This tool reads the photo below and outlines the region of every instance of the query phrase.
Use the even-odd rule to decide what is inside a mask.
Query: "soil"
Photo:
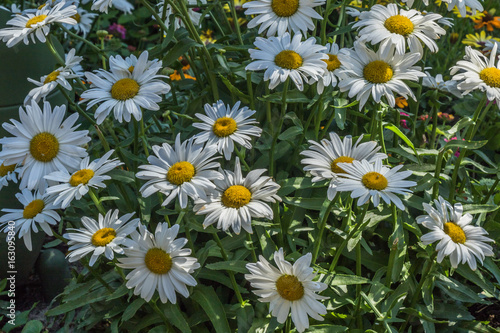
[[[487,300],[493,304],[474,304],[469,308],[469,312],[479,321],[488,321],[490,326],[494,328],[500,328],[500,301],[492,298]]]

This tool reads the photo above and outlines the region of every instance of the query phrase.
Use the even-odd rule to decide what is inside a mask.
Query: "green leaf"
[[[453,136],[461,129],[468,125],[473,123],[472,119],[470,118],[465,117],[465,118],[460,119],[453,127],[446,131],[445,130],[445,135],[448,139]]]
[[[249,273],[247,269],[246,270],[246,265],[248,262],[241,260],[230,260],[228,261],[222,261],[214,263],[208,264],[207,263],[206,268],[213,270],[226,270],[233,271],[239,273],[245,274]]]
[[[311,177],[297,177],[295,178],[289,178],[279,181],[280,188],[277,194],[282,197],[287,195],[297,190],[315,187],[321,187],[326,186],[326,182],[319,182],[313,183]]]
[[[486,303],[488,302],[477,295],[477,293],[472,290],[465,285],[453,279],[447,277],[442,274],[438,274],[437,279],[435,283],[442,291],[448,295],[453,299],[457,301],[473,303]]]
[[[43,325],[39,320],[32,320],[27,323],[26,324],[21,332],[22,333],[37,333],[41,332],[44,326]]]
[[[143,298],[137,298],[127,307],[123,313],[122,317],[122,321],[126,321],[133,317],[135,314],[146,302]]]
[[[429,322],[441,324],[445,324],[449,322],[446,321],[443,321],[437,320],[433,318],[428,316],[422,312],[412,308],[410,308],[409,307],[402,310],[400,311],[415,316]]]
[[[445,146],[440,149],[445,150],[453,148],[463,148],[471,150],[479,149],[489,142],[487,140],[481,141],[466,141],[456,140],[452,140],[447,142]]]
[[[303,132],[303,129],[300,127],[296,126],[292,126],[283,132],[278,136],[279,139],[283,141],[285,140],[294,139],[296,140],[296,137]]]
[[[178,58],[186,53],[191,47],[196,46],[202,46],[193,40],[188,38],[183,38],[185,39],[178,40],[170,50],[165,56],[163,59],[163,66],[168,66],[175,62]]]
[[[287,94],[286,99],[287,103],[309,103],[310,99],[303,93],[297,90],[291,90],[293,91],[288,91]],[[264,95],[261,97],[257,97],[258,100],[265,102],[271,102],[277,104],[281,104],[282,102],[282,92],[276,92],[268,95]]]
[[[219,75],[220,78],[225,85],[229,90],[229,91],[240,99],[243,103],[248,104],[250,99],[248,95],[242,92],[229,81],[225,76],[221,75]]]
[[[333,274],[333,279],[328,283],[330,286],[347,285],[351,285],[366,284],[371,283],[371,280],[369,279],[354,275],[340,274],[335,274],[334,276]]]
[[[492,205],[484,204],[485,205],[479,204],[465,204],[467,205],[463,205],[463,211],[466,213],[475,214],[482,213],[486,213],[496,211],[500,206],[496,205]]]
[[[331,333],[346,332],[348,331],[348,327],[337,325],[330,325],[324,324],[326,325],[318,325],[310,326],[307,332],[312,333]]]
[[[402,139],[413,151],[420,161],[419,156],[413,144],[406,135],[399,130],[399,128],[394,125],[390,124],[388,125],[386,125],[385,128],[388,129],[392,131]]]
[[[283,202],[290,205],[317,211],[321,210],[324,200],[324,198],[313,198],[293,197],[283,197]]]
[[[199,284],[194,288],[194,291],[191,296],[191,299],[198,303],[210,319],[213,325],[216,332],[231,332],[227,319],[226,313],[222,304],[214,290],[212,286],[206,286]]]
[[[161,309],[169,321],[171,323],[175,326],[180,329],[181,332],[191,332],[191,331],[190,327],[185,318],[180,310],[178,305],[170,303],[168,303],[160,305],[160,309]]]

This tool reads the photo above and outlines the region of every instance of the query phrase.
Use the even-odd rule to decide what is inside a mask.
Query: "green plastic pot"
[[[0,84],[0,125],[13,119],[19,120],[19,109],[22,105],[27,93],[36,86],[29,82],[27,78],[37,79],[51,72],[57,67],[55,58],[47,46],[39,41],[35,44],[30,41],[30,45],[26,45],[22,42],[10,48],[0,41],[0,71],[1,75]],[[16,284],[21,285],[26,283],[42,247],[45,234],[39,227],[38,233],[32,233],[32,242],[33,248],[31,252],[25,247],[24,242],[16,237]],[[8,187],[3,187],[0,191],[0,208],[23,208],[14,195],[20,191],[17,184],[11,182]],[[59,90],[56,90],[45,99],[54,106],[68,103]],[[8,247],[3,233],[0,237],[0,258],[7,258]],[[6,11],[0,10],[0,28],[7,27],[6,23],[12,16]],[[0,260],[0,279],[8,276],[8,260]],[[60,43],[51,36],[52,41],[60,55],[64,58],[64,51]],[[0,138],[11,135],[0,126]]]

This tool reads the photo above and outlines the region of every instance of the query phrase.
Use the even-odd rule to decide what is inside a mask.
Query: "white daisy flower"
[[[271,265],[263,256],[259,256],[259,262],[247,264],[246,267],[251,273],[245,275],[245,279],[249,281],[252,287],[257,288],[252,292],[260,297],[259,302],[270,302],[269,309],[272,316],[276,317],[279,323],[284,323],[288,317],[290,311],[292,321],[299,332],[302,332],[309,327],[309,316],[318,321],[322,321],[325,319],[321,316],[327,313],[326,307],[318,300],[324,300],[330,298],[316,294],[328,288],[325,283],[313,281],[316,276],[311,265],[312,256],[310,252],[299,258],[293,265],[284,259],[283,249],[281,248],[274,253],[274,260],[278,268]]]
[[[411,8],[412,7],[415,0],[402,0],[403,3],[406,3],[409,8]],[[429,0],[424,0],[422,1],[427,7],[429,4]]]
[[[333,200],[336,193],[336,187],[337,175],[346,172],[338,166],[338,163],[351,163],[355,160],[359,161],[365,160],[372,164],[377,160],[387,159],[387,154],[377,152],[382,148],[374,141],[361,143],[363,136],[362,134],[353,146],[352,141],[352,135],[345,136],[343,142],[336,133],[330,131],[330,140],[324,139],[319,143],[309,139],[311,145],[309,150],[306,150],[300,153],[307,157],[300,162],[305,165],[304,172],[310,172],[314,177],[311,182],[317,182],[330,179],[327,195],[329,200]]]
[[[429,13],[424,16],[418,10],[399,10],[397,4],[388,4],[387,6],[375,5],[368,11],[362,12],[359,16],[359,21],[353,25],[353,28],[360,28],[359,35],[361,41],[365,42],[367,41],[374,45],[380,43],[381,53],[383,57],[387,56],[392,50],[392,46],[394,46],[397,54],[403,55],[406,51],[406,43],[408,43],[409,48],[412,53],[417,52],[423,54],[422,42],[434,53],[438,51],[438,47],[434,40],[439,38],[447,32],[434,21],[438,20],[443,17],[439,14]]]
[[[14,136],[0,139],[3,149],[0,153],[0,160],[7,164],[23,164],[20,174],[21,181],[20,188],[37,189],[42,192],[46,189],[47,183],[43,177],[56,170],[67,170],[71,172],[77,168],[82,158],[88,155],[83,146],[90,141],[87,130],[76,131],[80,124],[74,126],[79,117],[76,112],[63,121],[66,109],[65,105],[54,107],[53,112],[50,103],[45,102],[43,110],[33,101],[31,106],[26,106],[26,113],[21,106],[19,112],[20,122],[11,119],[13,124],[3,123],[3,128]]]
[[[21,169],[15,164],[9,165],[5,165],[1,160],[0,163],[0,191],[4,186],[8,186],[8,181],[12,181],[17,184],[17,179],[16,174],[18,174],[19,173]]]
[[[115,67],[112,62],[110,65],[111,72],[101,70],[95,73],[85,72],[88,81],[92,82],[91,88],[83,92],[81,96],[83,100],[79,103],[87,102],[87,111],[96,104],[101,103],[95,113],[96,123],[100,125],[112,110],[115,117],[120,123],[124,120],[130,122],[132,114],[138,122],[142,117],[142,113],[141,108],[156,111],[160,109],[158,104],[162,99],[161,95],[168,93],[171,87],[160,79],[166,76],[156,74],[160,67],[148,66],[148,52],[144,51],[140,56],[132,72],[127,72]]]
[[[59,23],[76,24],[77,22],[71,17],[77,13],[76,7],[75,5],[67,6],[64,1],[51,8],[45,6],[34,13],[27,13],[20,15],[16,15],[6,23],[11,26],[0,30],[0,39],[4,42],[6,42],[7,47],[11,47],[22,41],[27,45],[31,36],[32,43],[36,43],[36,37],[41,43],[46,43],[46,37],[50,31],[50,26],[54,23],[58,22]]]
[[[197,27],[199,26],[202,15],[200,12],[194,10],[194,8],[188,8],[188,13],[189,17],[193,24]],[[165,24],[168,28],[171,24],[170,17],[174,12],[172,9],[171,5],[167,4],[165,20]],[[181,18],[175,16],[173,23],[175,31],[181,27],[184,27],[184,23],[183,23]],[[163,17],[163,8],[165,2],[164,0],[160,0],[157,5],[158,7],[158,13],[159,17]],[[190,6],[196,6],[199,2],[196,0],[187,0],[187,4]],[[200,4],[207,4],[206,0],[200,0]],[[153,18],[154,20],[154,15]]]
[[[181,208],[186,208],[189,196],[194,200],[200,197],[206,199],[206,192],[211,192],[215,189],[215,185],[211,182],[216,179],[223,179],[223,175],[213,169],[219,167],[219,163],[213,161],[220,157],[216,155],[217,151],[217,146],[205,146],[194,143],[194,139],[192,138],[181,143],[180,138],[180,134],[178,134],[175,141],[175,146],[173,147],[166,143],[161,146],[152,146],[154,154],[148,157],[148,161],[151,165],[143,165],[138,167],[144,170],[137,173],[135,177],[148,181],[141,187],[140,191],[143,197],[148,197],[157,192],[161,192],[167,196],[166,200],[162,203],[162,207],[167,205],[178,195]]]
[[[39,81],[28,78],[27,80],[38,86],[38,87],[31,90],[26,97],[24,101],[24,106],[31,104],[32,99],[33,100],[38,103],[42,98],[44,99],[59,85],[66,89],[71,91],[72,87],[70,83],[73,79],[79,77],[73,72],[72,68],[80,63],[83,58],[80,56],[75,56],[76,49],[71,49],[69,53],[65,57],[65,66],[58,68],[47,75],[42,76]]]
[[[11,4],[11,8],[9,10],[9,8],[4,6],[0,6],[0,9],[10,12],[13,14],[22,14],[21,5]]]
[[[343,69],[340,70],[340,75],[346,75],[339,83],[339,87],[342,92],[349,91],[348,95],[351,99],[354,95],[359,102],[359,110],[361,110],[371,95],[372,95],[376,103],[380,103],[382,97],[385,96],[391,108],[395,106],[395,98],[393,92],[395,92],[406,99],[410,96],[415,100],[415,96],[408,86],[402,80],[408,80],[417,81],[425,75],[418,66],[413,66],[422,56],[418,53],[412,53],[400,55],[395,53],[394,49],[386,56],[381,55],[381,48],[377,53],[367,48],[365,44],[360,42],[354,42],[354,50],[348,50],[347,55],[339,54],[339,59],[343,65]]]
[[[139,228],[139,233],[135,232],[131,235],[132,239],[130,246],[124,250],[126,257],[118,258],[120,262],[117,266],[127,269],[134,269],[126,277],[127,281],[126,285],[128,289],[135,288],[134,293],[149,302],[157,289],[162,303],[172,302],[174,305],[177,301],[176,291],[186,298],[190,295],[186,286],[196,286],[198,282],[190,275],[201,266],[194,257],[190,257],[191,249],[182,249],[187,242],[186,238],[174,239],[178,236],[179,224],[168,228],[167,223],[158,223],[154,235],[147,230],[142,224]]]
[[[434,77],[427,72],[426,73],[427,76],[422,79],[422,85],[429,88],[436,89],[444,92],[451,93],[458,98],[462,98],[462,92],[457,88],[458,82],[453,80],[447,81],[443,81],[443,77],[440,73]]]
[[[487,99],[490,101],[496,100],[497,105],[500,109],[500,60],[498,60],[497,53],[498,44],[494,44],[488,60],[480,51],[474,50],[468,45],[465,49],[466,55],[463,60],[457,62],[457,65],[452,67],[450,73],[453,75],[452,80],[459,81],[458,88],[462,91],[464,96],[473,90],[478,89],[486,93]],[[463,71],[455,75],[459,70]]]
[[[315,30],[315,25],[312,19],[322,20],[322,16],[317,13],[313,8],[325,4],[325,0],[255,0],[244,3],[242,7],[247,9],[245,12],[246,15],[254,15],[254,18],[248,22],[248,28],[253,28],[260,25],[258,33],[260,34],[267,30],[267,36],[282,36],[285,32],[302,34],[306,35],[308,30]]]
[[[316,44],[316,39],[312,37],[301,43],[302,36],[297,32],[292,40],[288,32],[281,36],[265,39],[258,36],[254,44],[258,49],[249,49],[250,56],[254,61],[247,65],[245,69],[254,71],[265,69],[264,78],[265,81],[270,80],[269,88],[274,89],[281,82],[285,82],[289,76],[301,92],[303,89],[303,77],[306,83],[312,78],[316,81],[322,76],[327,66],[325,60],[329,58],[324,52],[326,47]]]
[[[219,153],[224,155],[227,161],[229,160],[234,149],[234,142],[238,143],[248,149],[252,148],[251,140],[251,136],[260,137],[262,131],[259,127],[251,125],[259,123],[253,118],[249,118],[257,111],[251,110],[247,107],[239,109],[240,100],[231,109],[229,105],[225,106],[223,101],[220,100],[212,105],[206,103],[204,107],[206,115],[196,113],[196,117],[204,122],[202,123],[194,123],[193,126],[204,131],[196,136],[196,143],[206,143],[207,146],[216,145]]]
[[[50,225],[56,225],[59,220],[60,222],[60,217],[56,211],[59,207],[53,204],[53,198],[46,195],[43,195],[38,192],[32,193],[27,189],[23,189],[21,193],[16,194],[16,197],[24,207],[23,209],[11,209],[5,208],[1,210],[7,214],[0,217],[0,224],[6,224],[2,231],[7,233],[8,223],[10,221],[15,221],[15,228],[18,235],[19,239],[23,238],[26,248],[31,251],[32,250],[31,233],[31,229],[35,233],[39,233],[36,224],[47,234],[51,236],[53,234]]]
[[[409,188],[418,184],[413,181],[403,180],[412,175],[412,171],[406,171],[398,172],[404,165],[399,165],[391,169],[391,168],[382,165],[382,160],[378,159],[372,164],[365,160],[359,161],[355,160],[350,163],[339,163],[338,166],[345,171],[338,180],[337,184],[337,191],[341,192],[350,191],[353,199],[358,197],[357,205],[360,206],[364,204],[371,198],[375,207],[379,205],[381,197],[389,205],[391,201],[400,209],[404,211],[405,207],[400,199],[396,194],[404,195],[412,192]]]
[[[499,55],[500,53],[500,41],[492,40],[491,39],[486,41],[483,49],[483,53],[488,56],[489,55],[490,55],[492,50],[495,45],[497,46],[497,55]]]
[[[128,75],[132,74],[139,60],[135,55],[132,54],[128,57],[124,58],[119,55],[115,56],[112,56],[109,58],[110,66],[111,67],[118,71],[119,70],[123,71]],[[147,60],[147,56],[146,59],[145,67],[141,67],[145,65],[141,62],[139,65],[138,70],[152,72],[156,73],[158,71],[162,69],[162,63],[159,59]]]
[[[209,198],[196,200],[195,205],[193,210],[198,214],[207,215],[202,226],[206,228],[217,221],[217,228],[226,231],[231,227],[236,234],[240,233],[242,226],[248,233],[252,233],[251,222],[252,218],[265,218],[271,220],[273,219],[273,212],[270,206],[266,202],[273,203],[282,199],[276,194],[280,187],[271,177],[261,176],[267,169],[259,169],[250,171],[245,179],[242,175],[240,160],[236,158],[234,173],[228,170],[219,170],[224,173],[224,180],[214,180],[216,187]]]
[[[328,55],[328,59],[322,59],[327,65],[323,75],[318,78],[317,82],[317,88],[318,94],[323,94],[324,88],[330,86],[335,87],[338,81],[337,77],[340,75],[339,72],[341,65],[342,65],[338,58],[338,54],[346,52],[346,49],[339,50],[338,44],[334,43],[326,45],[326,49],[325,53]],[[312,84],[317,81],[313,79],[311,79],[308,84]]]
[[[448,11],[452,11],[455,7],[455,5],[458,9],[462,17],[466,17],[467,15],[467,8],[465,7],[469,7],[472,12],[472,13],[476,13],[476,11],[483,12],[484,9],[480,1],[476,0],[443,0],[443,2],[448,4]]]
[[[463,208],[461,204],[457,203],[452,207],[450,203],[439,196],[439,200],[434,200],[436,210],[429,204],[423,203],[424,210],[430,215],[424,215],[417,217],[416,221],[432,231],[422,236],[421,240],[424,245],[429,245],[439,240],[440,241],[436,247],[437,255],[437,262],[441,263],[445,256],[450,256],[450,261],[453,268],[457,268],[458,264],[463,264],[468,263],[472,271],[477,269],[476,259],[483,263],[485,256],[493,256],[492,247],[484,242],[493,242],[493,240],[485,236],[489,233],[481,227],[470,225],[472,221],[472,215],[468,213],[463,215]]]
[[[94,19],[99,15],[96,13],[90,13],[86,10],[78,7],[77,9],[77,13],[71,17],[77,22],[75,25],[62,24],[69,30],[74,30],[78,33],[82,33],[84,38],[90,32]]]
[[[53,204],[61,204],[62,209],[67,208],[73,199],[79,200],[88,193],[89,188],[105,188],[106,186],[103,181],[111,179],[111,177],[105,174],[123,163],[116,158],[108,161],[110,156],[115,152],[112,149],[99,159],[89,162],[89,155],[81,161],[79,169],[75,172],[71,174],[66,170],[52,172],[43,178],[60,183],[59,185],[50,186],[46,189],[46,193],[57,196]]]
[[[92,253],[89,263],[91,267],[103,253],[108,260],[114,260],[114,253],[124,254],[124,250],[121,246],[126,244],[131,241],[125,237],[135,231],[139,224],[139,218],[130,220],[134,213],[130,213],[118,218],[119,210],[109,210],[105,216],[99,214],[98,221],[88,217],[82,217],[81,221],[83,225],[81,229],[73,228],[68,228],[67,231],[75,231],[64,234],[63,237],[69,240],[69,253],[67,256],[69,262],[75,262]]]
[[[91,9],[93,10],[97,10],[101,12],[108,13],[108,9],[112,7],[114,7],[119,10],[125,13],[130,14],[134,8],[134,7],[131,3],[126,0],[93,0],[93,3]],[[84,1],[81,3],[86,3],[89,1]]]

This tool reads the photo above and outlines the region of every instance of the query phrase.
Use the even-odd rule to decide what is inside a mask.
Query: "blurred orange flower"
[[[495,10],[496,9],[493,9],[488,12],[489,11],[483,11],[484,16],[478,19],[472,21],[476,24],[475,25],[474,28],[477,30],[482,28],[482,27],[486,26],[487,31],[492,31],[496,28],[500,28],[500,17],[498,16],[494,16]]]

